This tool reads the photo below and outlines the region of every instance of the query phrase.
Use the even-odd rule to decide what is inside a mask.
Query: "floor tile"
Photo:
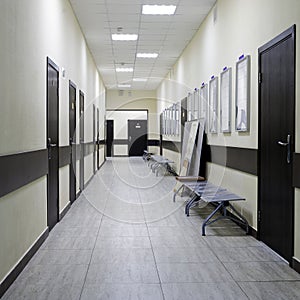
[[[82,265],[80,264],[88,265],[90,261],[92,253],[92,251],[90,250],[46,250],[40,249],[34,256],[30,262],[31,264],[36,265]]]
[[[163,300],[163,297],[160,285],[158,284],[100,284],[99,286],[84,288],[82,295],[81,300],[118,300],[122,299],[135,300],[141,299],[146,300]]]
[[[91,264],[103,264],[107,263],[124,264],[130,263],[134,264],[153,263],[154,265],[154,258],[153,253],[151,248],[121,248],[123,249],[117,248],[99,248],[94,250],[92,257]]]
[[[243,292],[235,282],[227,282],[223,283],[217,282],[219,283],[186,283],[166,284],[162,284],[163,292],[166,300],[203,300],[244,300],[248,299]]]
[[[268,300],[272,299],[281,300],[300,300],[300,281],[292,282],[283,281],[281,282],[240,282],[239,284],[240,286],[251,300]]]
[[[223,282],[232,281],[232,277],[230,275],[222,265],[221,263],[157,263],[159,274],[162,283],[176,283],[199,282]]]
[[[296,280],[300,280],[300,274],[296,273],[293,269],[291,269],[287,263],[283,262],[249,262],[245,263],[224,263],[224,265],[231,274],[235,281],[271,281]]]
[[[149,237],[117,237],[103,236],[99,236],[96,242],[95,248],[151,248],[151,246]]]
[[[91,286],[99,285],[105,283],[151,283],[149,284],[159,283],[159,280],[155,264],[154,263],[134,264],[130,263],[122,264],[115,263],[111,264],[96,264],[90,265],[87,276],[85,285],[88,289]]]
[[[189,248],[169,247],[161,247],[157,248],[153,248],[155,259],[157,263],[196,263],[200,262],[204,263],[209,262],[215,262],[219,260],[217,258],[210,248]]]
[[[257,246],[261,246],[264,244],[250,236],[225,236],[227,237],[219,236],[207,236],[205,239],[206,243],[213,249],[219,247],[223,248],[226,247],[246,247]]]
[[[262,246],[260,247],[236,247],[228,248],[230,247],[218,248],[214,248],[213,251],[222,262],[245,262],[266,261],[264,262],[273,261],[282,261],[282,259],[272,251],[266,247]]]

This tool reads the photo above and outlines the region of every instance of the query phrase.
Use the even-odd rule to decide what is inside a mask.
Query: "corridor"
[[[184,199],[179,199],[176,203],[172,203],[173,189],[175,182],[174,177],[168,175],[156,177],[141,158],[113,158],[106,162],[65,216],[50,233],[48,238],[3,297],[4,300],[29,299],[147,299],[151,300],[168,299],[236,299],[240,300],[247,299],[299,299],[300,291],[300,276],[264,244],[250,236],[230,221],[221,221],[207,227],[207,236],[202,237],[200,232],[202,220],[212,208],[208,207],[194,210],[189,218],[185,217],[183,210]]]

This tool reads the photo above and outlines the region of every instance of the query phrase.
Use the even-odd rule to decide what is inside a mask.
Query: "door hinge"
[[[258,211],[258,222],[262,221],[261,220],[261,211]]]
[[[261,84],[262,82],[262,74],[260,71],[258,74],[258,83]]]

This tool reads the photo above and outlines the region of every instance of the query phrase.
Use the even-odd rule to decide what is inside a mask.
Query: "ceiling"
[[[121,89],[142,90],[155,90],[180,56],[182,52],[194,35],[216,1],[214,0],[120,0],[69,0],[77,18],[105,85],[109,89],[120,89],[117,84],[130,84],[130,88]],[[142,4],[177,5],[175,15],[142,15]],[[138,34],[138,41],[112,41],[111,33]],[[157,58],[136,58],[136,53],[151,53],[155,52],[159,54]],[[133,67],[133,73],[116,73],[116,67]],[[134,82],[132,78],[145,78],[145,82]]]

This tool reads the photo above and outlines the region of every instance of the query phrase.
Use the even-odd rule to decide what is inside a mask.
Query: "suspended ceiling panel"
[[[69,0],[79,23],[106,87],[112,89],[119,89],[118,84],[129,84],[131,89],[152,90],[156,89],[165,76],[176,62],[179,57],[202,23],[214,4],[215,0],[148,0]],[[142,15],[142,4],[177,5],[175,14],[171,16],[164,16]],[[138,41],[112,41],[111,37],[112,33],[138,34]],[[158,58],[137,58],[136,53],[158,53]],[[133,73],[116,73],[116,67],[133,67]],[[132,78],[145,78],[146,82],[135,82]]]

